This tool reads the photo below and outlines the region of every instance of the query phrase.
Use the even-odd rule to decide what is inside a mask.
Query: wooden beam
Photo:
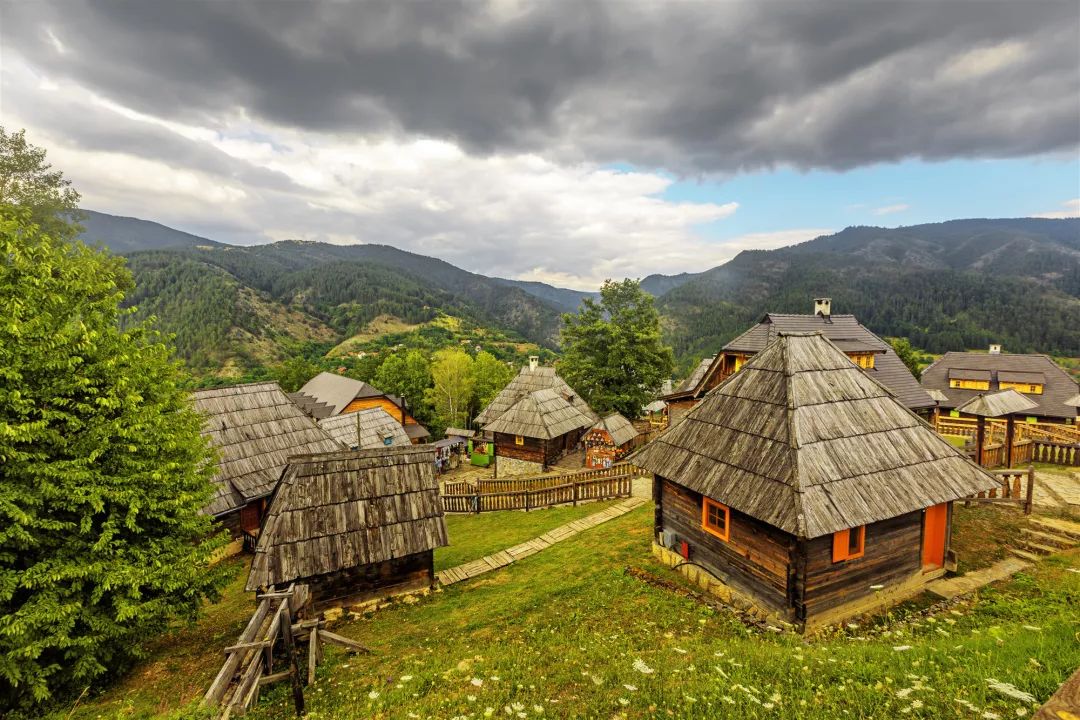
[[[260,687],[283,680],[288,679],[291,673],[288,671],[283,671],[263,676],[257,681]]]
[[[348,638],[336,634],[326,630],[320,629],[317,633],[323,641],[339,645],[353,652],[368,654],[373,654],[371,650]]]
[[[315,681],[316,664],[318,659],[318,631],[313,631],[309,633],[308,651],[308,663],[307,683],[310,687]]]
[[[262,641],[257,641],[241,643],[224,648],[223,653],[228,654],[266,647],[272,645],[272,641],[266,640],[260,640]]]
[[[217,705],[223,697],[243,659],[242,654],[230,654],[202,700],[202,705],[207,706]],[[265,601],[260,603],[239,638],[240,643],[251,641],[262,625],[270,609],[270,601]]]
[[[284,646],[289,665],[290,678],[295,709],[298,717],[302,717],[305,713],[305,704],[302,687],[299,677],[299,670],[291,627],[292,625],[287,602],[283,602],[279,615],[282,619],[280,626]]]

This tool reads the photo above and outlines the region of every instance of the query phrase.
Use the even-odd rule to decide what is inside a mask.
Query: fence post
[[[299,668],[292,633],[292,622],[287,599],[283,599],[280,611],[283,616],[280,623],[284,647],[288,658],[291,685],[295,709],[298,717],[305,715],[305,704],[302,687],[299,675]]]
[[[578,482],[572,482],[573,492],[573,506],[577,506],[578,502],[579,492],[579,487]]]
[[[531,492],[527,490],[524,492],[525,498],[525,511],[529,513],[530,507],[530,498]]]
[[[1027,486],[1024,510],[1024,514],[1028,515],[1032,513],[1033,499],[1033,488],[1035,480],[1033,465],[1029,465],[1027,472]]]

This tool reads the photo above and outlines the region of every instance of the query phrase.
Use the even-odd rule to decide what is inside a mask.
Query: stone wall
[[[495,478],[504,478],[516,476],[540,474],[544,471],[544,466],[540,463],[526,461],[504,456],[497,456],[495,462],[496,466],[495,471]]]

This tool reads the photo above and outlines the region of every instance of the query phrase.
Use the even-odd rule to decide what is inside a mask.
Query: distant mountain
[[[498,282],[517,287],[549,304],[563,312],[575,312],[584,298],[599,298],[599,292],[589,292],[557,287],[541,282],[512,280],[497,278]],[[698,274],[682,273],[678,275],[669,276],[660,274],[652,274],[641,280],[641,287],[656,298],[694,278]]]
[[[662,296],[659,302],[669,340],[685,363],[714,352],[766,312],[808,313],[814,297],[832,296],[834,313],[855,313],[861,322],[879,334],[908,337],[916,345],[933,352],[982,347],[996,341],[1017,352],[1041,351],[1069,356],[1080,356],[1080,220],[1010,219],[1002,220],[962,220],[892,229],[855,227],[794,246],[767,251],[744,251],[731,261],[696,276]]]
[[[153,222],[130,217],[116,216],[85,209],[81,223],[85,229],[80,238],[88,244],[97,244],[107,247],[115,253],[120,254],[143,250],[205,246],[222,247],[221,243],[181,231]]]

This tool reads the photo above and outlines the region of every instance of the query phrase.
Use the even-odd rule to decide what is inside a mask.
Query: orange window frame
[[[727,542],[730,537],[730,508],[727,506],[707,498],[703,498],[702,509],[702,528],[707,532]],[[716,527],[710,520],[710,509],[714,509],[723,514],[724,520],[724,526],[722,530]]]
[[[833,534],[833,541],[832,558],[834,563],[863,557],[865,550],[865,526],[858,527],[839,531]],[[857,550],[851,550],[851,532],[857,533]]]

